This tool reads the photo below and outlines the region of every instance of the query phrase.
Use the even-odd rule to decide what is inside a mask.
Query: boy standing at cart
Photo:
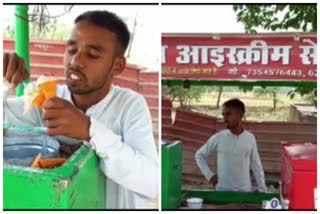
[[[258,192],[266,192],[266,190],[264,174],[257,147],[255,138],[253,134],[242,127],[242,119],[245,113],[245,106],[243,102],[238,99],[232,99],[227,101],[223,105],[223,112],[222,112],[226,129],[214,134],[196,153],[195,158],[198,166],[205,177],[215,188],[218,191],[237,191],[246,192],[253,191],[250,176],[250,170],[252,170],[258,185]],[[206,158],[213,152],[217,152],[217,171],[215,174],[209,167]]]

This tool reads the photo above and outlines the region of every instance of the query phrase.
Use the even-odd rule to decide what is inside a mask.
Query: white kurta
[[[107,208],[112,209],[137,209],[150,208],[151,202],[155,200],[158,194],[158,156],[153,136],[151,116],[146,102],[143,96],[129,89],[112,86],[107,96],[98,103],[92,106],[86,111],[86,115],[90,117],[91,122],[90,131],[90,143],[98,156],[101,158],[100,166],[106,177]],[[4,122],[5,124],[15,125],[45,126],[45,122],[41,118],[41,112],[34,107],[28,114],[23,114],[23,98],[13,98],[6,100],[10,107],[9,111],[4,104],[5,115]],[[66,86],[59,86],[57,92],[57,96],[72,102],[71,96],[70,92]],[[88,142],[83,143],[88,144]]]
[[[242,192],[252,191],[252,188],[250,176],[250,170],[252,170],[258,185],[259,191],[264,193],[266,189],[263,168],[260,160],[254,135],[248,131],[244,130],[239,136],[235,135],[228,129],[219,132],[212,136],[196,153],[195,157],[198,166],[208,181],[209,181],[214,174],[208,165],[206,158],[212,153],[216,151],[217,153],[217,170],[218,182],[216,186],[216,190],[221,191],[244,191]]]

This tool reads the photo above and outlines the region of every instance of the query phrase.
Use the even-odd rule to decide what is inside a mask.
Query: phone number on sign
[[[298,69],[289,69],[285,70],[277,69],[247,69],[247,75],[250,76],[282,76],[297,77],[301,77],[303,78],[308,77],[312,77],[316,78],[317,76],[317,71],[315,70],[308,70],[306,73],[302,72],[302,70]]]

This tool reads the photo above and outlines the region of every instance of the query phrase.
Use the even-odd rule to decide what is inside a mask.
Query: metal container
[[[45,146],[41,144],[32,143],[14,144],[4,145],[4,156],[3,156],[5,164],[9,164],[23,166],[30,166],[35,157],[40,153],[41,153],[42,157],[53,158],[58,156],[59,149],[59,145],[57,142],[51,141],[52,142]]]
[[[60,145],[54,138],[44,135],[46,134],[36,132],[26,131],[19,132],[18,130],[13,129],[9,129],[5,131],[3,145],[3,153],[4,163],[7,164],[17,165],[24,166],[30,166],[34,158],[40,153],[44,157],[51,158],[58,157],[59,153],[59,149]]]

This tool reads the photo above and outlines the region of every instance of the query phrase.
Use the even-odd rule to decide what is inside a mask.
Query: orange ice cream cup
[[[32,163],[31,166],[33,168],[40,168],[40,164],[41,154],[39,153],[35,158]]]
[[[66,159],[64,158],[54,158],[50,159],[41,159],[39,160],[40,168],[52,168],[60,166],[64,163],[65,163]]]
[[[46,99],[48,99],[52,98],[56,96],[57,83],[58,82],[54,80],[52,81],[46,82],[39,85],[40,90],[41,90],[44,95]]]
[[[37,107],[40,108],[42,108],[42,106],[44,102],[46,99],[45,95],[42,93],[39,94],[33,99],[32,104]]]

